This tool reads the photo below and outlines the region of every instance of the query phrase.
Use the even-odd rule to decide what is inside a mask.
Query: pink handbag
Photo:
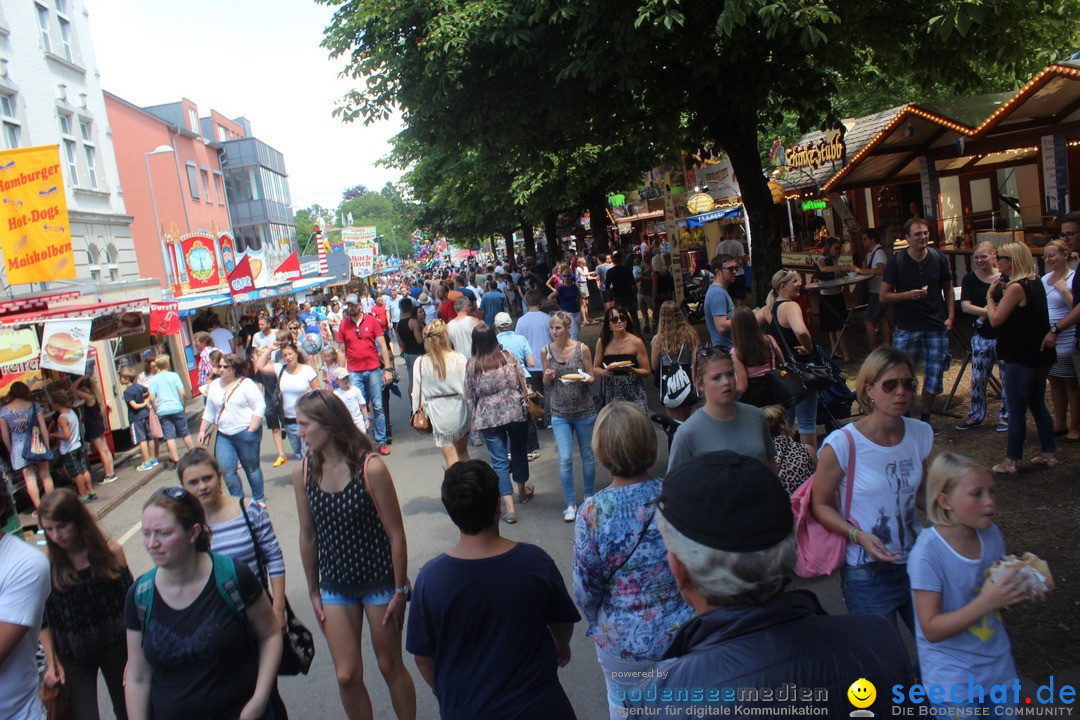
[[[815,473],[791,496],[791,506],[795,521],[797,548],[796,574],[804,578],[810,578],[831,575],[844,564],[847,538],[824,527],[812,514],[811,503]],[[843,514],[843,507],[850,511],[853,487],[855,460],[855,441],[849,430],[842,429],[848,440],[849,447],[847,468],[845,502],[838,510]],[[857,526],[850,517],[844,516],[848,521]]]

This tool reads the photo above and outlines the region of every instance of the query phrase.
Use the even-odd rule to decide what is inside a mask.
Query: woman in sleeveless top
[[[27,447],[30,443],[33,427],[39,427],[43,441],[48,445],[49,437],[40,406],[32,401],[29,387],[21,381],[15,381],[8,387],[8,403],[0,409],[0,435],[10,454],[11,467],[13,471],[22,473],[27,494],[34,508],[32,514],[36,516],[41,497],[53,491],[54,486],[47,461],[27,461],[24,456]],[[38,483],[39,476],[44,493],[39,490]]]
[[[731,356],[736,374],[736,391],[739,395],[739,401],[760,408],[772,403],[772,394],[765,377],[771,370],[779,366],[782,355],[774,339],[763,333],[755,315],[751,309],[740,306],[735,309],[731,316],[731,332],[733,343]]]
[[[75,720],[97,720],[99,713],[97,692],[99,670],[104,677],[115,716],[120,720],[127,718],[123,684],[124,669],[127,662],[127,650],[123,619],[125,596],[133,581],[122,547],[104,535],[85,506],[70,488],[60,488],[42,501],[40,516],[51,566],[52,590],[46,603],[46,624],[41,634],[46,664],[45,685],[51,687],[61,682],[67,692]]]
[[[657,369],[660,381],[661,401],[669,417],[680,422],[686,421],[700,397],[692,379],[692,363],[700,344],[700,339],[675,302],[669,300],[661,305],[658,319],[657,332],[652,341],[650,359],[652,367]],[[681,372],[685,377],[674,383],[669,379],[670,374]],[[681,403],[672,406],[671,400],[683,396]],[[686,381],[687,385],[681,385],[681,381]]]
[[[400,318],[396,326],[396,332],[398,337],[402,355],[405,361],[409,378],[409,393],[411,396],[414,380],[414,366],[417,358],[425,353],[422,332],[425,323],[417,317],[418,309],[411,298],[401,298],[400,305]]]
[[[104,473],[103,483],[111,483],[117,479],[114,472],[114,461],[104,437],[107,430],[105,421],[102,414],[103,407],[95,381],[90,376],[84,376],[71,386],[71,391],[84,402],[82,417],[84,428],[84,439],[89,442],[98,454],[102,464]]]
[[[846,340],[842,333],[847,315],[847,311],[842,288],[824,288],[819,291],[820,304],[819,309],[820,329],[828,333],[831,346],[839,346],[844,362],[851,362]],[[828,237],[824,242],[822,253],[816,261],[817,270],[816,275],[822,281],[837,280],[841,273],[853,271],[853,266],[839,265],[838,259],[842,249],[841,240],[837,237]]]
[[[774,274],[771,283],[772,289],[766,302],[772,324],[773,333],[783,337],[778,345],[789,348],[794,352],[795,360],[807,362],[814,357],[814,343],[804,321],[802,309],[797,301],[803,286],[799,273],[789,270],[781,270]],[[817,450],[817,412],[818,396],[816,390],[788,411],[789,426],[797,418],[800,440],[816,454]]]
[[[542,351],[543,381],[550,402],[552,429],[557,445],[560,469],[560,480],[567,506],[563,514],[564,522],[574,522],[577,512],[573,465],[573,438],[576,433],[581,459],[584,497],[592,496],[595,476],[595,458],[591,445],[591,441],[596,415],[590,385],[594,382],[593,365],[590,352],[583,343],[570,339],[572,317],[563,310],[551,313],[549,325],[552,342]],[[574,379],[563,379],[569,375]]]
[[[340,695],[347,718],[372,717],[371,701],[363,681],[363,655],[360,641],[366,617],[372,644],[397,717],[412,719],[416,716],[415,687],[402,659],[401,642],[406,603],[410,592],[406,538],[398,500],[390,473],[380,458],[372,452],[370,440],[358,430],[343,402],[330,391],[319,389],[305,394],[297,403],[297,423],[308,449],[306,460],[294,469],[292,478],[298,510],[301,558],[315,615],[326,638],[336,670]]]
[[[434,444],[441,450],[447,468],[460,461],[469,459],[468,444],[470,425],[470,413],[465,397],[466,357],[462,354],[452,349],[446,325],[442,320],[436,319],[423,328],[424,344],[421,349],[427,349],[426,353],[414,359],[410,374],[418,377],[410,395],[412,412],[423,409],[430,422]]]
[[[647,416],[649,411],[644,382],[651,373],[650,359],[644,341],[633,330],[629,313],[621,306],[615,305],[606,310],[594,357],[594,375],[602,381],[604,404],[620,400],[636,403]]]
[[[998,335],[998,352],[1005,365],[1004,382],[1009,409],[1006,459],[992,468],[997,473],[1016,474],[1018,462],[1022,457],[1026,431],[1026,414],[1029,409],[1033,414],[1043,453],[1032,458],[1032,464],[1048,467],[1057,466],[1053,421],[1044,401],[1047,377],[1056,357],[1054,348],[1042,348],[1042,340],[1049,331],[1050,325],[1045,291],[1029,249],[1020,243],[1008,242],[997,248],[997,260],[1001,273],[1011,278],[1006,286],[999,277],[991,286],[987,294],[987,319],[994,328],[1000,328]],[[995,295],[1004,286],[1004,292],[999,303]]]

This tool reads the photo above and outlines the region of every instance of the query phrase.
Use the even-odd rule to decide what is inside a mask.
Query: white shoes
[[[577,508],[574,504],[568,505],[563,514],[564,521],[569,522],[574,522],[576,518]]]

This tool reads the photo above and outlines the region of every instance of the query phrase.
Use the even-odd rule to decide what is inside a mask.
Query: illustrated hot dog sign
[[[0,151],[0,248],[9,284],[21,284],[72,278],[76,276],[69,223],[58,146],[53,145]]]
[[[82,375],[85,371],[92,319],[66,320],[49,321],[45,323],[41,346],[40,367],[44,369],[52,369]]]

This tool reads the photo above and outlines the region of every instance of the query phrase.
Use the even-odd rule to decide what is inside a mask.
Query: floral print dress
[[[659,660],[682,624],[693,615],[692,609],[682,598],[667,561],[667,551],[656,524],[656,507],[653,503],[660,494],[662,481],[659,477],[630,485],[604,488],[583,503],[575,528],[573,574],[575,599],[588,623],[587,632],[601,650],[623,661]]]
[[[8,405],[0,409],[0,418],[6,422],[9,430],[11,468],[16,471],[20,470],[29,464],[24,457],[25,450],[30,440],[30,435],[40,408],[36,402],[29,407],[21,411],[13,411]]]

